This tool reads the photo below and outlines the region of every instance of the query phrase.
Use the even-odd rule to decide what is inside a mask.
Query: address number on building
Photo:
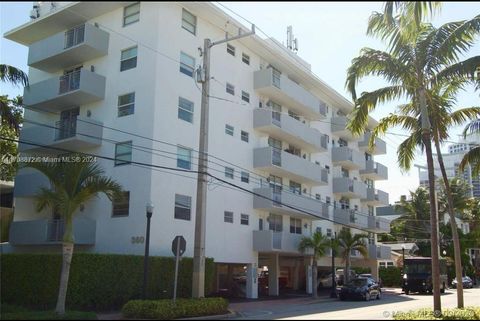
[[[144,237],[142,236],[133,236],[131,239],[131,243],[134,244],[143,244],[144,242]]]

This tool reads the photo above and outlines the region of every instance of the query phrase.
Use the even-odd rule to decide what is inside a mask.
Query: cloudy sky
[[[382,2],[283,2],[279,3],[269,2],[219,2],[234,12],[225,10],[241,22],[248,25],[241,17],[253,22],[263,31],[281,42],[285,42],[287,25],[292,25],[294,36],[300,41],[298,54],[312,65],[312,71],[345,97],[350,98],[344,88],[346,72],[352,59],[359,54],[360,48],[367,47],[386,49],[384,44],[365,35],[368,18],[373,11],[381,11]],[[404,137],[388,134],[384,139],[387,144],[387,155],[378,156],[377,161],[389,167],[389,180],[377,182],[376,187],[390,193],[390,203],[399,199],[400,195],[406,194],[418,186],[418,175],[416,169],[406,173],[401,173],[396,163],[396,148]],[[29,13],[32,7],[32,2],[0,2],[0,26],[2,35],[7,31],[29,21]],[[441,11],[432,21],[436,27],[446,22],[469,19],[480,13],[480,2],[445,2]],[[3,38],[0,43],[1,62],[27,70],[27,48]],[[480,106],[479,94],[470,89],[460,95],[458,102],[458,107],[473,106]],[[394,111],[396,104],[389,104],[378,108],[372,115],[376,120]],[[375,89],[385,84],[375,79],[367,79],[359,85],[361,90]],[[12,95],[22,94],[22,90],[2,84],[2,94],[6,93]],[[478,45],[472,48],[467,56],[480,54],[480,40]],[[455,141],[462,128],[453,129],[450,137]],[[418,154],[415,162],[422,165],[425,163],[423,155]],[[393,133],[405,134],[399,129],[393,129]]]

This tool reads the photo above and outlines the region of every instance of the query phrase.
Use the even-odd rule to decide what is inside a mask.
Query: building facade
[[[197,174],[188,172],[197,170],[201,95],[201,84],[196,81],[196,71],[202,60],[200,53],[205,38],[216,40],[250,30],[211,3],[83,2],[44,2],[31,13],[34,20],[7,33],[5,37],[29,47],[30,87],[25,90],[25,124],[20,137],[22,155],[62,156],[72,150],[99,156],[87,159],[99,163],[107,174],[124,186],[124,198],[113,203],[103,196],[81,207],[74,224],[77,250],[97,253],[144,254],[145,205],[151,201],[155,207],[151,223],[150,254],[162,256],[171,256],[171,242],[176,235],[183,235],[187,242],[186,256],[193,256]],[[372,151],[368,149],[369,133],[355,138],[344,128],[353,105],[313,74],[309,64],[275,40],[255,35],[213,47],[211,51],[211,73],[209,135],[209,172],[231,185],[212,178],[207,184],[206,255],[216,261],[216,290],[220,292],[237,279],[239,294],[254,299],[260,294],[277,295],[284,289],[311,291],[311,257],[298,251],[300,239],[318,230],[332,238],[342,228],[351,228],[354,233],[368,232],[369,255],[366,259],[353,252],[354,265],[371,267],[376,275],[377,260],[389,256],[390,248],[376,244],[375,233],[390,231],[388,221],[375,216],[375,206],[388,204],[388,194],[375,188],[375,181],[388,179],[387,167],[374,161],[374,155],[386,153],[386,143],[378,138]],[[12,251],[57,250],[62,228],[61,218],[51,211],[36,213],[34,195],[39,186],[49,186],[49,181],[33,170],[21,170],[15,180],[15,211],[10,238]],[[331,256],[319,259],[320,270],[330,270]],[[158,166],[181,169],[187,172],[172,171]],[[376,121],[369,119],[369,128],[374,127]]]

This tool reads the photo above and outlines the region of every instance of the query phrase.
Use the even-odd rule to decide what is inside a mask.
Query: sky
[[[349,96],[344,87],[346,71],[354,57],[358,56],[361,48],[368,47],[385,50],[387,46],[379,41],[366,36],[367,21],[371,13],[382,9],[382,2],[219,2],[239,15],[252,22],[268,35],[275,38],[281,42],[285,42],[287,26],[292,25],[294,37],[298,38],[299,46],[298,55],[312,65],[312,71],[333,88],[350,100]],[[384,139],[387,144],[387,155],[376,156],[376,160],[389,168],[389,179],[385,181],[377,181],[375,187],[390,193],[390,203],[397,201],[401,195],[407,194],[419,185],[418,173],[416,167],[406,173],[400,172],[397,164],[396,149],[405,137],[388,135]],[[7,31],[29,21],[29,13],[32,7],[32,2],[0,2],[0,31],[2,35]],[[469,19],[480,13],[480,2],[445,2],[441,11],[432,19],[432,23],[437,27],[446,22]],[[0,42],[1,63],[13,65],[27,72],[28,48],[3,38]],[[458,107],[480,106],[479,94],[470,88],[458,96]],[[386,84],[378,79],[368,78],[359,85],[359,92],[379,88]],[[371,115],[377,120],[395,111],[396,104],[387,104],[378,107]],[[23,89],[1,84],[1,93],[13,96],[23,94]],[[480,38],[478,44],[470,49],[467,57],[480,54]],[[454,128],[450,134],[452,140],[456,140],[463,128]],[[417,154],[415,164],[425,165],[425,155]],[[248,22],[228,11],[226,12],[248,26]],[[399,129],[392,129],[393,133],[406,134]]]

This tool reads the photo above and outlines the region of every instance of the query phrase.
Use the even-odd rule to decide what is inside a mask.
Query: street
[[[258,302],[232,303],[229,307],[237,312],[238,316],[234,319],[278,319],[289,320],[308,319],[312,320],[319,319],[363,319],[370,320],[375,319],[379,320],[392,319],[392,313],[396,311],[406,311],[415,309],[432,307],[433,299],[431,295],[413,294],[408,296],[401,293],[399,289],[388,289],[384,292],[381,300],[373,300],[368,302],[362,301],[349,301],[329,300],[329,299],[314,301],[309,298],[298,298],[282,300],[274,300]],[[473,289],[464,289],[465,306],[480,305],[480,288]],[[442,295],[442,308],[452,308],[456,306],[456,289],[451,289]]]

